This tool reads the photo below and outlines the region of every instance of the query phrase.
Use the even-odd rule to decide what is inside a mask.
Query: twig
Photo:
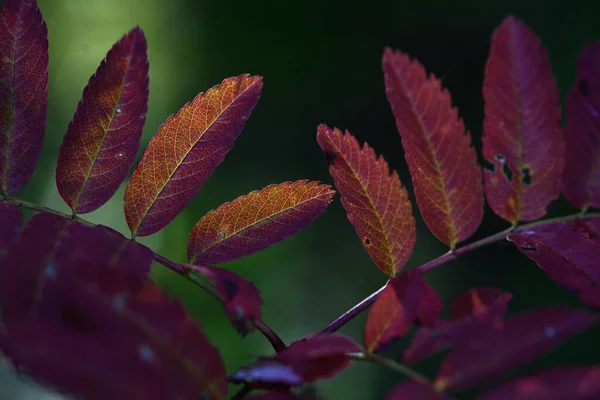
[[[398,363],[391,359],[385,358],[375,354],[371,353],[346,353],[350,358],[359,361],[368,361],[376,363],[382,365],[395,371],[415,381],[422,383],[426,385],[431,385],[430,379],[424,375],[403,364]]]
[[[453,251],[450,251],[416,268],[424,273],[432,270],[463,255],[483,247],[506,239],[509,234],[523,232],[538,226],[554,222],[568,222],[576,220],[586,220],[596,218],[600,218],[600,213],[593,213],[584,215],[579,213],[566,216],[543,220],[510,228],[461,247]],[[347,323],[371,306],[377,299],[380,293],[387,287],[384,285],[355,305],[323,329],[320,333],[332,333],[337,331]]]

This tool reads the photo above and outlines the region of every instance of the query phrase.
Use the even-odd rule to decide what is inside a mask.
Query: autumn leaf
[[[201,398],[225,400],[227,391],[224,367],[218,352],[207,340],[196,322],[189,317],[178,303],[171,300],[150,281],[132,280],[124,260],[118,260],[115,269],[92,258],[61,261],[55,271],[55,275],[40,292],[45,301],[39,304],[40,311],[31,322],[10,327],[0,335],[0,348],[20,371],[30,374],[41,381],[71,394],[78,398],[95,399],[125,399]]]
[[[41,151],[46,123],[48,68],[48,50],[47,27],[35,0],[5,0],[0,15],[2,22],[0,26],[0,53],[2,60],[0,69],[0,187],[5,194],[10,195],[22,188],[32,175]]]
[[[188,257],[191,263],[219,263],[239,258],[257,252],[290,236],[306,226],[323,213],[335,193],[330,186],[304,180],[293,182],[286,182],[276,185],[270,185],[259,191],[254,191],[231,202],[223,204],[215,210],[209,212],[196,223],[191,232],[188,245]]]
[[[406,400],[410,399],[417,400],[448,400],[449,398],[442,393],[435,392],[432,387],[415,381],[405,381],[395,386],[386,396],[384,400]]]
[[[466,133],[463,121],[459,118],[457,109],[452,107],[451,98],[447,90],[442,89],[440,80],[432,75],[428,77],[424,68],[418,61],[410,59],[407,54],[387,48],[384,53],[382,63],[385,78],[386,94],[394,115],[411,175],[419,208],[426,224],[436,237],[453,249],[457,243],[469,238],[478,228],[482,220],[484,203],[481,170],[477,162],[475,149],[471,145],[470,135]]]
[[[566,198],[577,207],[584,209],[588,207],[600,207],[600,41],[595,41],[586,45],[579,56],[577,64],[577,79],[573,88],[569,91],[566,101],[566,124],[564,128],[565,150],[565,165],[562,182],[562,189]]]
[[[1,272],[2,261],[5,257],[8,250],[18,235],[21,230],[22,222],[22,215],[20,209],[15,205],[8,203],[0,203],[0,270]]]
[[[261,317],[261,310],[262,300],[259,290],[251,283],[240,276],[232,272],[222,268],[201,265],[187,264],[184,267],[188,270],[193,271],[209,279],[215,287],[219,296],[230,319],[240,334],[245,335],[249,333],[254,327],[254,322],[259,321]]]
[[[349,221],[354,225],[355,229],[370,257],[381,271],[391,276],[399,272],[411,255],[416,238],[415,223],[406,189],[402,186],[396,171],[390,174],[387,162],[382,157],[378,158],[372,148],[366,144],[361,148],[357,140],[348,132],[344,134],[338,129],[333,129],[321,124],[318,129],[317,140],[329,163],[329,171],[334,179],[335,185],[342,197],[341,201],[348,214]]]
[[[600,257],[600,231],[592,224],[599,221],[576,221],[574,222],[553,222],[540,225],[508,236],[508,240],[516,244],[521,252],[534,261],[556,282],[572,290],[576,291],[584,302],[593,307],[600,308],[600,289],[597,285],[600,281],[600,268],[597,261]]]
[[[508,16],[492,36],[491,49],[486,65],[483,92],[485,103],[485,114],[483,144],[483,155],[491,166],[484,170],[484,181],[487,201],[496,214],[511,223],[538,219],[547,213],[547,206],[559,196],[563,166],[564,146],[559,126],[561,112],[558,106],[559,97],[555,79],[552,75],[547,53],[538,37],[523,22]]]
[[[455,297],[452,302],[452,313],[448,320],[437,320],[429,326],[423,326],[419,328],[413,337],[410,346],[403,351],[402,357],[404,362],[409,363],[419,362],[443,349],[459,346],[469,343],[472,339],[487,334],[491,331],[502,327],[502,321],[507,309],[507,305],[513,295],[491,287],[478,287],[462,293]]]
[[[573,310],[556,307],[537,308],[509,318],[504,323],[501,329],[491,331],[486,334],[471,338],[469,342],[456,348],[443,363],[439,369],[435,384],[438,389],[444,389],[448,388],[459,389],[469,388],[507,371],[515,369],[534,360],[559,345],[570,337],[583,331],[597,321],[597,317],[593,314],[580,310]]]
[[[155,134],[125,189],[125,213],[127,222],[133,236],[148,236],[162,229],[179,214],[198,192],[208,178],[225,158],[226,153],[230,150],[259,99],[262,86],[262,77],[243,75],[236,78],[228,78],[219,85],[199,94],[192,102],[185,105],[175,116],[171,115]]]
[[[386,287],[370,310],[364,332],[365,347],[371,352],[378,352],[393,341],[405,335],[415,321],[427,325],[433,322],[438,315],[442,308],[441,300],[433,288],[428,284],[418,270],[412,270],[388,281]]]
[[[566,366],[538,372],[532,375],[518,378],[493,389],[478,397],[477,400],[502,400],[506,399],[517,400],[592,400],[600,398],[600,365],[582,365],[580,366]]]
[[[47,283],[54,280],[60,269],[66,266],[82,264],[82,260],[92,260],[96,264],[104,265],[105,269],[126,268],[126,273],[133,281],[144,282],[149,271],[154,254],[147,248],[126,238],[112,229],[101,226],[90,227],[53,214],[39,213],[30,218],[21,234],[8,253],[0,268],[0,282],[1,286],[0,297],[4,306],[4,318],[7,325],[34,318],[44,300],[42,296],[43,290]]]
[[[137,26],[124,36],[114,45],[87,84],[72,121],[68,127],[59,152],[56,173],[56,182],[59,193],[72,209],[74,215],[92,212],[111,198],[125,178],[136,157],[145,120],[148,101],[148,63],[146,51],[146,41],[142,30]]]

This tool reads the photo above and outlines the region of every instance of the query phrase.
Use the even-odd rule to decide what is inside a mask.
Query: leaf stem
[[[191,274],[188,270],[181,265],[174,262],[158,254],[153,251],[154,256],[154,260],[168,268],[192,282],[222,302],[220,297],[214,288],[199,280],[195,274]],[[0,201],[13,204],[19,207],[39,212],[44,212],[60,216],[70,220],[75,220],[89,226],[95,226],[96,224],[89,222],[71,214],[64,213],[47,207],[13,197],[1,196]],[[276,352],[279,352],[287,347],[277,334],[263,322],[259,320],[254,322],[256,329],[263,334],[270,343]]]
[[[600,218],[600,213],[592,213],[583,215],[579,213],[566,216],[543,220],[536,221],[531,223],[511,227],[502,231],[461,247],[453,251],[448,252],[428,262],[417,267],[415,267],[423,273],[428,272],[461,256],[483,247],[506,239],[509,234],[522,232],[533,228],[542,225],[555,222],[568,222],[576,220],[586,220],[596,218]],[[320,333],[334,333],[354,318],[370,307],[377,299],[386,286],[384,285],[355,305],[323,329]]]
[[[430,379],[424,375],[403,364],[401,364],[391,359],[386,358],[372,353],[346,353],[351,359],[359,361],[368,361],[382,365],[395,371],[415,381],[422,383],[426,385],[431,385]]]

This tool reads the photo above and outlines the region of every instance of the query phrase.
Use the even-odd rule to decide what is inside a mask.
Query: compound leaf
[[[487,379],[517,368],[539,357],[564,342],[571,336],[581,332],[597,321],[597,316],[581,310],[574,310],[556,307],[545,307],[536,309],[511,317],[504,321],[502,328],[487,332],[487,334],[474,337],[467,343],[456,348],[443,363],[439,370],[435,385],[440,389],[452,388],[457,389],[468,388],[483,382]]]
[[[370,257],[381,271],[392,276],[401,270],[412,252],[416,238],[415,223],[406,189],[402,186],[396,171],[390,174],[387,162],[381,157],[377,158],[373,149],[366,144],[361,148],[357,140],[348,132],[344,134],[338,129],[333,129],[321,124],[318,129],[317,140],[329,163],[329,171],[334,179],[335,185],[342,197],[341,201],[348,214],[349,221],[354,225],[355,229]]]
[[[425,280],[417,270],[412,270],[388,281],[386,287],[370,310],[364,333],[365,346],[370,353],[380,351],[387,345],[406,334],[414,322],[418,321],[422,324],[427,325],[434,322],[442,308],[441,300],[435,291]]]
[[[259,290],[251,283],[240,276],[226,269],[210,266],[186,264],[185,268],[195,272],[209,279],[215,287],[219,296],[230,319],[240,334],[245,335],[251,331],[254,327],[254,322],[260,320],[262,300]]]
[[[596,41],[585,46],[579,56],[577,64],[577,79],[574,87],[569,91],[566,101],[566,124],[564,128],[565,148],[565,164],[562,183],[562,189],[565,197],[578,208],[600,207],[600,41]]]
[[[417,60],[411,61],[408,55],[388,48],[384,53],[382,63],[385,78],[386,94],[394,115],[412,178],[418,205],[424,220],[429,228],[437,238],[452,248],[458,243],[470,237],[480,225],[483,215],[484,203],[481,170],[477,162],[475,149],[471,145],[470,135],[466,133],[463,121],[459,118],[457,109],[452,107],[450,93],[442,89],[440,80],[432,75],[428,77],[424,68]]]
[[[231,202],[223,204],[215,210],[209,212],[196,223],[191,232],[188,245],[188,257],[191,263],[219,263],[239,258],[259,251],[292,235],[309,224],[324,212],[335,193],[330,186],[304,180],[293,182],[286,182],[276,185],[271,185],[259,191],[254,191]]]
[[[559,126],[561,112],[558,106],[559,97],[555,79],[552,75],[547,53],[537,35],[522,22],[511,16],[506,18],[492,36],[491,49],[486,65],[483,92],[485,103],[485,114],[483,144],[483,155],[492,168],[484,170],[484,181],[487,201],[496,214],[511,223],[538,219],[547,213],[547,206],[559,196],[564,160],[564,146]]]
[[[139,146],[146,115],[148,100],[148,63],[146,51],[146,40],[141,29],[136,27],[120,39],[110,50],[86,86],[74,116],[68,127],[60,149],[56,172],[56,182],[59,193],[72,209],[73,213],[87,213],[95,210],[109,200],[123,181],[135,159]]]
[[[225,79],[221,84],[210,89],[205,93],[201,93],[190,103],[184,105],[175,116],[171,115],[154,136],[125,189],[125,213],[127,222],[133,236],[148,236],[162,229],[181,212],[197,193],[231,148],[258,101],[262,86],[262,77],[242,75],[238,77]]]
[[[0,187],[5,194],[10,195],[22,188],[31,177],[40,154],[43,142],[46,120],[47,107],[48,53],[47,27],[35,0],[6,0],[0,12],[0,54],[2,59],[0,69]]]
[[[539,372],[532,375],[518,378],[489,391],[476,399],[479,400],[502,400],[506,399],[517,400],[561,400],[565,399],[580,400],[592,400],[600,398],[600,365],[582,366],[561,367]]]

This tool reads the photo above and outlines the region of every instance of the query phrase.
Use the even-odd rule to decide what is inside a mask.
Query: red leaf
[[[490,330],[502,328],[502,319],[506,312],[508,303],[513,296],[496,288],[486,287],[480,287],[462,293],[455,297],[452,303],[452,314],[450,320],[439,320],[431,327],[420,327],[413,338],[410,346],[403,353],[403,362],[418,362],[430,356],[443,349],[463,345],[480,336],[488,334]]]
[[[40,304],[44,301],[42,297],[43,288],[48,281],[53,281],[60,270],[87,262],[113,269],[126,268],[123,272],[136,281],[143,282],[150,269],[153,254],[148,248],[127,239],[117,232],[109,228],[101,226],[90,227],[52,214],[40,213],[30,219],[22,233],[2,264],[0,281],[2,285],[1,298],[5,308],[4,318],[7,325],[34,317]]]
[[[20,209],[15,205],[8,203],[0,203],[0,263],[4,258],[8,250],[20,232],[22,224],[22,215]]]
[[[393,388],[386,396],[386,400],[448,400],[449,398],[442,393],[435,392],[432,387],[415,381],[404,381]]]
[[[513,370],[534,360],[565,341],[571,336],[581,332],[597,321],[597,317],[584,311],[550,307],[536,309],[507,319],[502,328],[477,337],[472,337],[469,342],[456,348],[444,362],[438,372],[436,387],[440,389],[450,388],[459,389],[468,388],[481,383],[508,370]]]
[[[487,200],[494,212],[504,219],[514,224],[518,221],[526,221],[538,219],[546,214],[548,204],[560,195],[560,178],[563,168],[564,146],[559,125],[561,114],[558,104],[559,98],[555,77],[551,76],[551,69],[547,54],[539,38],[523,23],[513,17],[507,17],[493,34],[490,53],[486,64],[483,91],[485,103],[485,114],[483,144],[483,154],[486,160],[493,165],[492,170],[484,170],[484,180]]]
[[[267,389],[285,388],[291,386],[301,386],[304,382],[302,377],[298,375],[290,365],[278,360],[270,358],[259,358],[257,361],[248,366],[240,368],[228,380],[234,383],[248,383],[255,387]]]
[[[387,98],[391,106],[401,138],[407,162],[411,173],[418,205],[424,220],[429,228],[437,238],[452,248],[458,243],[470,237],[478,228],[483,216],[484,202],[480,168],[477,162],[475,149],[471,145],[471,139],[458,115],[457,109],[452,107],[450,94],[441,88],[441,82],[433,75],[427,76],[425,69],[417,60],[412,61],[405,53],[395,52],[388,48],[384,52],[382,64],[384,73]]]
[[[42,147],[46,121],[48,70],[48,50],[47,27],[35,0],[6,0],[0,12],[0,54],[2,58],[0,65],[0,145],[0,187],[5,194],[10,195],[23,187],[32,175]]]
[[[346,353],[353,353],[362,351],[360,346],[347,337],[336,334],[319,334],[306,339],[304,339],[293,343],[274,357],[275,360],[281,361],[289,365],[301,376],[305,383],[314,381],[320,379],[325,379],[331,377],[347,367],[351,361],[346,355]]]
[[[231,148],[258,101],[262,85],[262,77],[243,75],[224,80],[221,84],[210,89],[205,93],[201,93],[190,103],[184,105],[175,116],[171,115],[159,129],[135,170],[125,190],[125,213],[128,225],[134,236],[148,236],[162,229],[181,212],[197,193]]]
[[[390,276],[394,276],[404,265],[412,252],[416,238],[415,223],[406,189],[402,186],[395,170],[390,176],[387,162],[381,157],[377,158],[375,152],[366,144],[361,148],[357,140],[348,132],[344,134],[337,128],[333,130],[321,124],[318,129],[317,140],[330,162],[329,170],[342,197],[341,201],[348,214],[348,219],[354,226],[366,250],[379,269]]]
[[[565,146],[565,166],[562,183],[564,196],[578,208],[595,207],[600,207],[600,41],[587,44],[582,50],[577,63],[577,80],[575,85],[569,92],[566,102],[566,124],[564,128]]]
[[[394,340],[404,336],[409,330],[412,324],[417,320],[426,325],[432,323],[439,313],[442,307],[441,300],[435,291],[423,278],[417,270],[412,270],[388,281],[386,287],[369,311],[367,323],[365,327],[364,336],[365,347],[371,352],[380,351]]]
[[[568,366],[540,372],[530,376],[522,377],[491,390],[478,398],[480,400],[502,400],[506,399],[517,400],[594,400],[600,398],[600,366]]]
[[[600,269],[597,261],[600,257],[600,236],[598,232],[590,222],[577,221],[575,222],[553,222],[541,225],[516,234],[509,234],[508,239],[517,245],[520,251],[534,261],[556,282],[568,288],[577,292],[585,303],[591,306],[600,308]]]
[[[148,102],[148,64],[146,52],[146,40],[141,29],[136,27],[123,37],[112,47],[83,91],[83,95],[61,145],[56,172],[56,182],[59,193],[72,209],[74,214],[92,212],[111,198],[125,178],[136,157],[139,148]]]
[[[270,185],[259,191],[254,191],[229,203],[225,203],[215,210],[209,212],[196,223],[190,235],[188,247],[188,258],[195,263],[219,263],[239,258],[257,252],[290,236],[306,226],[323,213],[335,193],[330,186],[304,180],[293,182],[287,182],[277,185]]]
[[[0,347],[19,369],[42,381],[79,397],[90,399],[120,399],[143,398],[147,399],[190,398],[225,399],[227,388],[223,364],[217,351],[206,339],[196,322],[190,319],[179,304],[170,300],[151,282],[132,281],[126,271],[127,264],[118,264],[119,268],[108,268],[91,260],[67,268],[57,269],[57,276],[43,290],[44,302],[40,304],[40,313],[29,323],[10,328],[0,339]]]
[[[259,290],[251,283],[233,272],[217,267],[186,264],[185,267],[206,277],[213,283],[218,293],[226,311],[230,319],[240,334],[245,335],[251,331],[254,327],[253,322],[261,320],[261,309],[262,301]]]

